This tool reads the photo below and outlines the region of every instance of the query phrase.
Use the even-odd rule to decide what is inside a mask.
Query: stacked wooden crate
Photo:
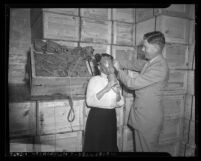
[[[9,60],[8,67],[8,83],[11,84],[24,84],[25,82],[25,78],[26,72],[25,72],[27,60],[27,54],[29,50],[29,47],[31,43],[30,24],[29,18],[30,14],[30,10],[28,9],[11,9],[10,12],[10,21],[9,40],[9,55],[8,62]]]

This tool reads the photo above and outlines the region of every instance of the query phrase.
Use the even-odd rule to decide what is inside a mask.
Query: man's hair
[[[164,34],[159,31],[155,31],[153,32],[149,32],[145,34],[144,35],[143,39],[146,40],[147,40],[147,42],[151,44],[155,44],[159,45],[159,46],[161,49],[161,51],[164,47],[165,43],[165,39]]]

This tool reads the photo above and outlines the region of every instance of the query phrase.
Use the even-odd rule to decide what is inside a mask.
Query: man
[[[160,131],[162,127],[164,114],[161,104],[162,91],[168,81],[169,71],[167,63],[162,54],[163,49],[165,44],[165,38],[163,34],[158,31],[153,31],[145,34],[143,38],[143,45],[142,49],[145,54],[146,59],[149,60],[144,64],[137,60],[132,61],[134,62],[125,61],[121,61],[121,63],[116,60],[114,62],[114,66],[118,73],[118,78],[128,89],[135,90],[135,94],[136,96],[134,104],[130,112],[128,123],[129,126],[135,130],[135,134],[136,152],[153,152],[157,151],[157,143],[158,145]],[[140,72],[138,76],[134,78],[129,77],[121,68],[138,71]]]

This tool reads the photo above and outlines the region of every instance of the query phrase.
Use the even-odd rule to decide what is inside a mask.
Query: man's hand
[[[118,71],[121,69],[120,66],[119,61],[115,59],[114,61],[113,59],[113,64],[114,68]]]

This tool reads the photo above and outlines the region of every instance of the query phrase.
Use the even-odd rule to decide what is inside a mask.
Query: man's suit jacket
[[[125,68],[131,70],[140,71],[139,75],[137,77],[133,78],[129,77],[124,71],[120,70],[118,74],[118,76],[120,80],[128,89],[135,90],[135,95],[136,95],[133,106],[131,109],[129,117],[128,124],[132,127],[136,129],[140,129],[144,131],[148,132],[148,130],[157,126],[161,126],[161,125],[163,118],[164,113],[161,104],[162,91],[163,89],[166,85],[168,81],[169,73],[167,62],[162,55],[158,55],[152,62],[143,63],[139,63],[137,60],[132,62],[124,61],[123,60],[120,64]]]

